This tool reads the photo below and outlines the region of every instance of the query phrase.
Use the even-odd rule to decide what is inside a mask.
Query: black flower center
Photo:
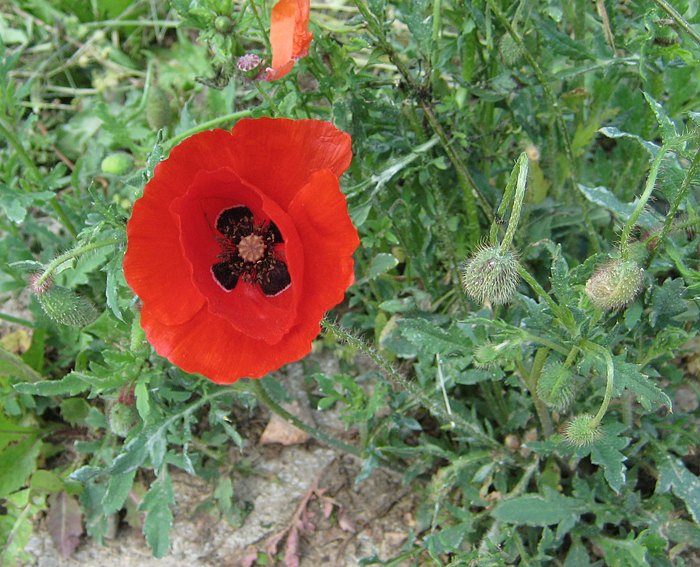
[[[219,215],[216,222],[216,229],[222,236],[218,239],[222,249],[218,257],[219,261],[212,266],[211,271],[214,278],[225,290],[230,291],[234,289],[240,280],[255,285],[259,285],[263,293],[268,296],[274,296],[285,290],[292,282],[285,262],[279,258],[275,251],[275,245],[284,243],[282,235],[276,225],[270,221],[262,224],[255,224],[253,214],[247,207],[239,206],[223,210]]]

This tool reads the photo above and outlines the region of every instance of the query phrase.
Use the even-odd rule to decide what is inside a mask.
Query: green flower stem
[[[665,240],[673,225],[673,220],[676,212],[685,199],[687,193],[691,185],[693,180],[700,172],[700,148],[696,153],[686,174],[682,182],[681,187],[668,212],[665,221],[661,234],[654,238],[658,244],[653,250],[647,262],[647,266],[651,265],[661,245]]]
[[[670,16],[676,23],[682,29],[700,46],[700,35],[694,29],[672,5],[665,0],[653,0],[656,4]]]
[[[247,381],[251,391],[258,399],[262,403],[274,413],[297,428],[307,433],[319,441],[331,447],[343,452],[362,458],[362,453],[359,449],[325,433],[322,431],[304,422],[286,410],[274,400],[266,390],[262,381],[255,379]]]
[[[543,367],[549,354],[549,349],[545,348],[541,348],[536,351],[531,370],[529,373],[521,361],[516,362],[517,367],[530,393],[539,420],[542,427],[543,436],[548,437],[552,435],[554,430],[550,415],[545,404],[539,397],[537,391],[537,384]]]
[[[568,329],[572,329],[574,324],[573,317],[568,310],[558,305],[552,298],[522,265],[518,264],[517,269],[518,273],[523,280],[525,280],[537,295],[546,301],[552,311],[557,317]]]
[[[35,287],[40,288],[42,284],[46,282],[51,276],[55,269],[70,259],[78,257],[90,251],[104,247],[115,245],[120,243],[122,239],[114,238],[110,238],[89,243],[72,249],[54,259],[46,268],[40,277],[35,281]]]
[[[163,143],[163,147],[170,149],[180,142],[194,134],[220,125],[229,122],[238,120],[242,118],[248,117],[253,114],[253,109],[249,109],[240,111],[221,116],[200,124],[176,136],[167,140]]]
[[[597,344],[587,340],[581,340],[581,346],[600,355],[605,359],[607,371],[606,378],[606,386],[603,401],[599,410],[592,420],[591,425],[592,429],[598,426],[601,422],[609,406],[612,396],[614,384],[614,365],[612,356],[609,350]]]
[[[260,84],[260,81],[254,79],[253,84],[257,91],[272,111],[275,116],[279,116],[280,113],[278,108],[268,93],[264,91]]]
[[[578,189],[576,167],[576,162],[568,129],[564,120],[557,100],[541,68],[507,18],[500,9],[494,0],[487,0],[487,4],[498,20],[520,48],[523,55],[533,70],[547,100],[554,114],[557,126],[560,132],[569,165],[567,176],[570,183],[572,192],[582,205],[581,207],[584,222],[592,249],[596,252],[600,252],[600,245],[596,231],[591,221],[587,209],[583,206],[581,194]]]
[[[5,137],[34,179],[35,183],[40,187],[43,180],[43,174],[26,151],[18,139],[7,125],[4,119],[0,117],[0,134]],[[51,207],[57,215],[62,224],[74,238],[77,234],[77,230],[66,214],[55,195],[49,202]]]
[[[512,210],[505,235],[500,245],[499,252],[503,255],[510,249],[520,218],[525,191],[528,171],[528,159],[526,153],[521,153],[516,164],[518,168],[518,174],[515,186],[515,194],[513,202]]]
[[[2,312],[0,312],[0,320],[2,320],[29,328],[34,328],[35,324],[31,321],[18,317]]]
[[[362,340],[328,319],[324,319],[320,322],[325,331],[369,357],[391,383],[409,393],[426,409],[437,419],[443,423],[467,431],[481,442],[492,447],[500,446],[498,442],[490,437],[473,424],[465,420],[461,415],[454,413],[450,415],[441,404],[432,399],[416,384],[407,379],[393,368],[389,361],[384,358],[377,350],[369,346]]]

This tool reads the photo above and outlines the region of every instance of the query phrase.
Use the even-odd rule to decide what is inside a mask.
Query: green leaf
[[[41,441],[30,436],[20,442],[6,447],[0,454],[0,500],[23,487],[36,467],[36,461],[42,444]]]
[[[662,286],[654,288],[651,304],[651,308],[649,318],[651,325],[656,328],[665,326],[676,316],[687,311],[688,307],[688,303],[684,298],[685,290],[684,281],[680,278],[673,279],[669,278],[664,281]]]
[[[545,494],[527,494],[499,502],[490,513],[497,520],[507,523],[541,527],[563,523],[575,523],[585,508],[579,500],[564,496],[549,488],[545,488]]]
[[[0,376],[9,376],[29,382],[35,382],[42,381],[43,377],[39,374],[31,367],[24,362],[21,358],[11,353],[0,347]]]
[[[656,487],[656,493],[665,493],[672,489],[673,494],[684,502],[688,511],[691,515],[696,523],[700,523],[700,479],[688,470],[680,459],[666,455],[664,459],[660,464],[658,469],[659,475]]]
[[[678,137],[678,133],[675,125],[669,117],[663,107],[646,92],[642,92],[648,104],[655,116],[661,131],[661,136],[664,142],[667,143],[671,140]]]
[[[129,472],[110,476],[107,486],[107,489],[102,500],[103,512],[106,516],[117,512],[121,510],[132,488],[136,471],[135,469]]]
[[[74,396],[88,390],[91,386],[90,382],[83,379],[81,374],[75,372],[71,372],[59,380],[42,380],[32,383],[19,383],[14,386],[15,390],[23,394],[27,394],[43,396],[48,396],[67,395]]]
[[[85,483],[101,474],[104,471],[101,468],[92,466],[86,466],[81,467],[69,475],[70,479],[78,482]]]
[[[663,405],[667,406],[671,411],[672,407],[672,403],[667,394],[657,387],[647,375],[641,372],[641,366],[624,361],[624,355],[613,357],[614,368],[615,372],[614,387],[614,395],[619,396],[625,388],[631,391],[646,410],[649,411]]]
[[[373,259],[367,271],[367,275],[366,276],[367,280],[373,280],[397,266],[399,262],[392,254],[384,253],[378,253]]]
[[[115,475],[123,474],[134,470],[142,465],[148,455],[148,450],[146,446],[146,437],[142,431],[124,446],[122,452],[115,458],[110,470],[110,474]]]
[[[606,209],[614,214],[619,218],[624,221],[628,220],[637,205],[634,203],[624,203],[620,200],[606,188],[601,186],[595,187],[588,187],[578,183],[578,189],[589,201]],[[651,229],[660,225],[661,220],[658,215],[650,210],[645,209],[637,220],[637,224],[644,228]]]
[[[170,476],[165,470],[151,485],[141,504],[139,509],[146,512],[143,528],[143,532],[155,558],[163,558],[168,551],[170,546],[169,534],[172,526],[173,517],[170,507],[174,502],[174,498]]]
[[[626,474],[626,468],[623,463],[627,458],[619,451],[629,444],[629,438],[619,436],[620,431],[625,428],[625,425],[612,423],[603,427],[604,435],[591,446],[591,462],[604,468],[603,469],[605,478],[609,485],[618,495],[625,482]]]
[[[119,284],[123,279],[123,260],[119,255],[115,255],[104,268],[107,272],[105,293],[107,305],[118,320],[124,321],[119,305],[118,298],[118,290]]]
[[[419,319],[401,319],[397,323],[402,336],[428,354],[441,354],[445,355],[456,352],[460,353],[464,351],[466,347],[467,341],[463,334],[458,331],[451,330],[447,331],[442,328],[435,325],[424,319]]]
[[[543,19],[538,19],[537,31],[542,35],[545,48],[549,51],[565,56],[574,60],[594,59],[594,57],[588,50],[584,43],[572,39],[566,34],[558,30],[550,21]]]

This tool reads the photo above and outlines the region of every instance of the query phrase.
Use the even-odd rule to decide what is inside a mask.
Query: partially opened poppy
[[[270,27],[270,40],[272,51],[272,59],[271,66],[262,74],[262,79],[268,81],[280,79],[290,72],[296,60],[306,56],[314,34],[308,31],[310,11],[310,0],[279,0],[272,9]]]
[[[353,253],[360,241],[350,219],[338,179],[351,161],[351,138],[326,121],[259,118],[240,120],[231,131],[215,130],[195,134],[173,149],[169,158],[158,165],[142,196],[135,204],[127,227],[128,245],[124,262],[125,279],[143,302],[141,324],[153,349],[187,372],[197,372],[218,383],[230,383],[242,377],[260,377],[286,363],[300,359],[310,351],[312,340],[319,334],[322,315],[341,301],[353,278]]]

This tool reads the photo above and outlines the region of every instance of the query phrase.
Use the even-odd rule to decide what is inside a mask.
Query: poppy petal
[[[188,320],[199,310],[205,299],[194,285],[190,266],[185,262],[179,240],[179,229],[173,217],[167,212],[170,202],[184,193],[199,171],[214,168],[230,160],[227,141],[232,137],[227,131],[213,130],[189,138],[174,148],[168,158],[156,166],[153,177],[146,186],[143,197],[136,202],[127,229],[128,245],[124,260],[124,274],[129,285],[142,301],[161,308],[161,321],[167,324],[177,324]]]
[[[224,384],[234,382],[242,377],[259,378],[287,363],[298,360],[309,353],[314,335],[305,341],[284,342],[281,348],[253,338],[238,331],[225,318],[212,314],[204,307],[186,324],[169,326],[162,323],[148,305],[144,305],[141,315],[141,323],[147,338],[158,354],[167,358],[174,364],[187,372],[202,374],[212,381]]]
[[[337,129],[331,123],[322,121],[260,118],[256,119],[243,119],[236,124],[231,133],[236,150],[232,157],[231,166],[242,179],[273,199],[284,209],[300,189],[306,185],[314,172],[326,169],[332,171],[338,178],[347,169],[352,158],[351,139],[349,135]]]
[[[310,0],[279,0],[272,9],[270,25],[270,42],[272,50],[272,68],[268,70],[263,78],[268,81],[280,79],[289,73],[295,61],[307,55],[313,36],[308,30],[310,11]]]
[[[303,250],[293,222],[274,202],[253,188],[242,183],[231,169],[222,168],[212,172],[201,172],[189,189],[187,193],[172,203],[170,210],[179,219],[180,239],[187,260],[192,267],[193,279],[198,290],[205,296],[210,311],[227,319],[234,328],[250,337],[263,340],[271,344],[278,342],[296,322],[297,308],[303,283]],[[284,237],[284,257],[293,284],[276,296],[266,296],[258,285],[240,281],[229,292],[218,283],[212,272],[213,266],[219,262],[222,249],[220,234],[214,227],[219,213],[236,206],[245,206],[259,219],[272,220]]]

